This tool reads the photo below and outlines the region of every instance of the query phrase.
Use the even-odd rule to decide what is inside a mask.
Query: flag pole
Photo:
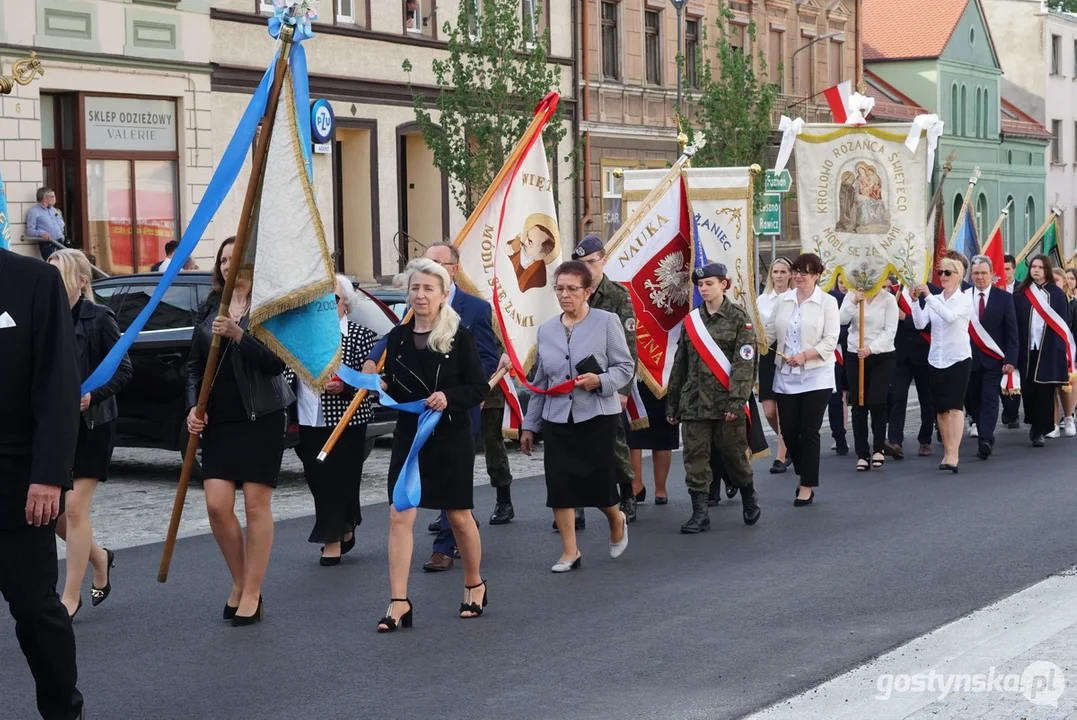
[[[981,173],[980,169],[977,165],[973,170],[960,212],[955,218],[955,226],[949,242],[948,247],[953,248],[952,244],[955,238],[964,216],[968,209],[973,191],[977,183]]]
[[[938,185],[929,203],[925,221],[930,221],[936,210],[937,205],[942,202],[942,197],[944,184],[952,168],[952,164],[957,156],[956,150],[951,150],[946,159],[942,167],[942,171],[938,183]]]
[[[640,205],[621,226],[607,244],[605,250],[605,257],[609,258],[615,253],[617,249],[631,234],[640,221],[650,210],[655,203],[663,197],[667,189],[675,182],[680,179],[682,169],[687,166],[692,154],[688,152],[684,152],[667,173],[648,194]]]
[[[469,234],[505,178],[512,170],[523,154],[531,139],[545,124],[556,108],[559,97],[556,92],[550,92],[537,106],[531,122],[472,212],[453,242],[454,246],[459,247]],[[362,401],[367,397],[368,391],[359,389],[316,458],[319,463],[323,462],[332,451]],[[378,374],[384,368],[386,354],[384,350],[376,366]],[[401,322],[407,322],[411,315],[410,309]]]
[[[981,247],[980,254],[985,254],[988,247],[991,243],[991,241],[1009,214],[1009,209],[1013,202],[1012,196],[1002,211],[996,223],[989,234],[986,243]]]
[[[233,247],[234,262],[231,262],[218,309],[218,317],[225,316],[228,312],[235,284],[243,259],[256,199],[260,193],[266,158],[280,96],[287,68],[294,30],[293,26],[284,24],[280,34],[281,45],[276,62],[273,81],[268,96],[266,108],[252,161],[252,167]],[[169,572],[200,435],[190,433],[188,440],[157,579],[159,583],[167,582]],[[195,412],[197,419],[204,419],[221,347],[221,336],[214,334],[208,353]]]
[[[1016,258],[1015,267],[1020,265],[1030,252],[1037,242],[1041,241],[1043,236],[1057,216],[1057,209],[1052,207],[1044,222],[1022,250]]]

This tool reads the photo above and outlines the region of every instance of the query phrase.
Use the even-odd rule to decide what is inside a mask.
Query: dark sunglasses
[[[939,274],[943,276],[949,277],[953,275],[958,274],[954,271],[950,270],[941,270],[940,269]]]
[[[341,296],[337,295],[335,295],[335,298],[336,302],[340,302],[342,300]]]

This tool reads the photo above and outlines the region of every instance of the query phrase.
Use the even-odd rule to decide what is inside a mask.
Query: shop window
[[[435,0],[405,0],[404,9],[404,20],[406,32],[432,38],[436,37],[436,20],[435,15],[436,9]]]
[[[622,160],[606,158],[602,160],[601,167],[602,189],[601,207],[602,215],[602,237],[605,242],[609,241],[620,227],[623,221],[622,204],[623,177],[617,177],[617,170],[632,170],[640,168],[640,162],[636,160]]]
[[[602,9],[602,44],[603,74],[604,78],[612,80],[619,80],[621,76],[620,64],[618,16],[619,9],[618,3],[605,0],[601,3]]]
[[[92,159],[86,162],[86,184],[89,233],[89,250],[96,260],[95,264],[110,275],[149,271],[152,265],[165,258],[164,245],[177,237],[177,161],[164,160]]]

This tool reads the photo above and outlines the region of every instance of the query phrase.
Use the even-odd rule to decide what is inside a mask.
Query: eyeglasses
[[[336,302],[341,302],[342,299],[341,296],[337,295],[335,295],[335,298]]]
[[[558,285],[553,287],[554,293],[559,295],[566,294],[573,294],[583,289],[583,286],[575,285]]]
[[[946,269],[948,270],[941,270],[940,269],[939,274],[946,277],[949,277],[957,274],[955,271]]]
[[[790,272],[793,276],[804,277],[815,274],[806,270],[794,270]]]
[[[450,267],[458,265],[458,263],[454,262],[442,262],[434,261],[438,264],[443,267]]]

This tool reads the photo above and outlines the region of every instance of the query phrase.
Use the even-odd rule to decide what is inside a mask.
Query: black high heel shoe
[[[238,606],[233,607],[226,603],[223,610],[222,617],[225,622],[230,621],[235,617],[238,610]]]
[[[640,492],[635,495],[635,499],[637,503],[641,503],[645,502],[647,495],[647,491],[645,485]]]
[[[481,616],[484,608],[488,605],[488,589],[484,580],[478,584],[473,586],[464,586],[468,592],[467,599],[471,600],[471,591],[480,587],[484,587],[485,589],[481,605],[475,602],[461,603],[459,612],[461,619],[469,619],[476,618]],[[462,614],[469,611],[473,615],[467,616]]]
[[[396,631],[398,627],[411,628],[413,623],[413,607],[410,599],[406,598],[401,599],[397,598],[391,598],[390,605],[387,610],[385,616],[378,621],[378,625],[377,632],[382,633],[392,632]],[[408,605],[408,610],[397,620],[390,615],[395,602],[406,602]],[[380,627],[384,624],[385,628]]]
[[[356,542],[355,535],[355,531],[353,530],[351,539],[341,542],[341,555],[344,555],[351,551],[354,547]]]
[[[812,504],[814,499],[814,490],[812,489],[808,498],[803,500],[799,498],[799,492],[796,496],[794,502],[794,507],[800,507],[807,506]]]
[[[235,614],[230,621],[233,627],[249,626],[261,621],[264,619],[263,598],[259,596],[258,606],[253,616],[242,616]]]
[[[106,580],[106,585],[99,589],[91,584],[91,605],[95,607],[102,603],[109,597],[111,590],[111,582],[110,578],[111,570],[114,566],[115,556],[114,552],[104,547],[107,557]]]
[[[941,463],[939,466],[939,470],[949,470],[956,475],[959,471],[958,464]]]

